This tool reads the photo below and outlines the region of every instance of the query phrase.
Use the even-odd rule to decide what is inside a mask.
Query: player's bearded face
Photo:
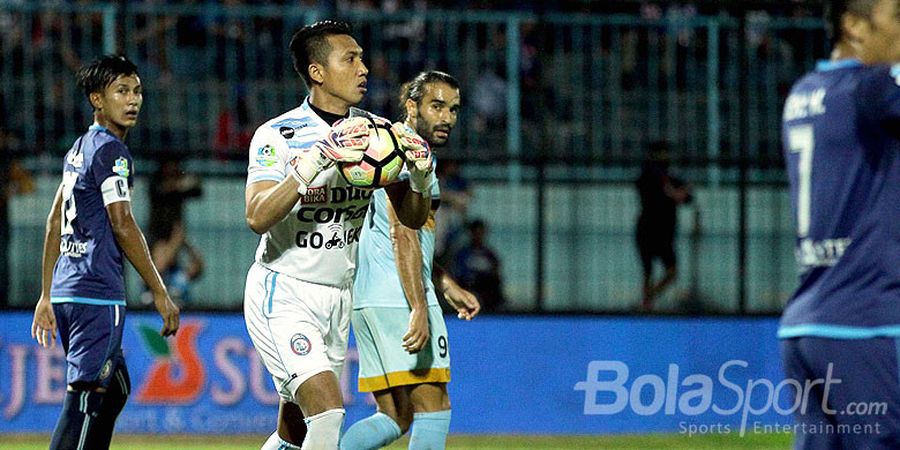
[[[460,103],[459,91],[444,83],[433,83],[425,86],[425,92],[417,107],[416,131],[433,147],[438,147],[446,145],[451,131],[456,125]]]
[[[124,128],[131,128],[136,124],[143,100],[141,79],[136,75],[124,76],[124,74],[107,86],[99,97],[99,111],[112,123]]]
[[[367,91],[366,87],[368,70],[362,60],[362,50],[354,39],[347,35],[331,35],[327,37],[331,51],[322,71],[322,88],[325,92],[347,104],[348,106],[357,104],[362,101],[364,95]]]

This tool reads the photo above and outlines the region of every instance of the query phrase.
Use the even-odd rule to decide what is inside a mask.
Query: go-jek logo
[[[138,332],[145,347],[154,358],[154,362],[148,369],[147,376],[137,390],[136,399],[138,403],[175,405],[192,403],[197,400],[203,391],[206,381],[206,371],[197,348],[197,338],[203,327],[199,322],[182,322],[176,335],[170,339],[173,345],[159,334],[157,329],[144,324],[137,324]]]

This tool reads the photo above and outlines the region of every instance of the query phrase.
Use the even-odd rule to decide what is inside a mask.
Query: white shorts
[[[341,288],[305,282],[268,269],[255,262],[248,273],[245,291],[244,306],[245,323],[252,341],[262,361],[272,376],[277,392],[286,401],[296,403],[295,394],[300,385],[314,375],[331,370],[340,379],[348,346],[352,285]]]

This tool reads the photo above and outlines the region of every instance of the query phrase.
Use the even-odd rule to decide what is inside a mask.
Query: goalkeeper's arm
[[[279,182],[271,181],[259,181],[248,185],[245,191],[246,208],[245,217],[250,228],[258,234],[263,234],[276,224],[285,218],[318,174],[338,161],[359,161],[368,144],[367,137],[368,130],[364,119],[356,118],[336,122],[327,136],[291,159],[287,169],[292,174]]]

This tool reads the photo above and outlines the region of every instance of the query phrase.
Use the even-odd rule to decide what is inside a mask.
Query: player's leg
[[[120,362],[104,395],[100,410],[95,423],[98,438],[101,448],[108,448],[110,444],[117,418],[123,409],[127,401],[131,388],[130,377],[123,358],[120,358]]]
[[[414,386],[410,392],[410,399],[413,406],[414,416],[409,446],[409,450],[439,450],[445,448],[451,419],[451,412],[449,396],[446,383],[427,383]]]
[[[451,417],[451,408],[447,385],[449,381],[449,351],[446,325],[439,307],[433,305],[429,310],[429,320],[431,337],[428,348],[420,353],[420,366],[427,360],[432,372],[446,371],[445,376],[426,377],[422,382],[411,387],[409,396],[413,407],[414,415],[409,446],[411,450],[441,449],[445,448]]]
[[[286,401],[282,398],[279,403],[279,407],[278,422],[276,431],[271,434],[260,450],[298,450],[306,435],[307,430],[302,412],[296,403]]]
[[[824,386],[820,384],[811,384],[808,390],[796,394],[806,401],[808,406],[805,410],[799,407],[793,412],[798,431],[794,436],[794,446],[795,450],[840,449],[840,443],[835,434],[815,433],[805,433],[801,431],[821,424],[836,425],[834,414],[827,414],[822,407],[822,401],[824,397]],[[781,340],[781,350],[786,379],[796,380],[802,386],[806,387],[806,380],[815,380],[819,378],[819,374],[815,372],[814,368],[806,358],[804,350],[807,346],[800,341],[808,339],[804,337]]]
[[[64,401],[63,409],[51,440],[51,449],[108,449],[116,416],[125,402],[118,394],[118,380],[114,386],[113,381],[120,374],[119,366],[124,364],[120,349],[124,318],[124,308],[117,306],[102,306],[68,303],[53,306],[57,317],[62,317],[61,333],[65,331],[64,344],[68,366],[67,373],[68,388]],[[116,389],[107,405],[105,399],[109,387]],[[114,416],[110,413],[118,407]]]
[[[336,288],[301,283],[293,287],[293,295],[303,300],[301,304],[306,322],[294,329],[308,333],[309,342],[299,344],[299,352],[293,342],[291,348],[299,357],[294,372],[298,374],[297,383],[289,383],[289,387],[298,384],[294,397],[303,414],[307,430],[301,449],[337,449],[345,415],[343,407],[343,398],[338,379],[343,369],[349,338],[352,287]]]
[[[866,449],[878,450],[900,448],[900,374],[898,370],[898,344],[896,338],[886,337],[867,339],[830,339],[810,337],[800,339],[799,344],[818,377],[827,387],[827,405],[833,413],[836,428],[823,432],[833,434],[838,444],[827,448]],[[821,429],[802,434],[805,440],[814,439],[810,436]]]
[[[376,336],[382,336],[388,331],[382,328],[377,334],[374,329],[384,324],[379,324],[379,316],[373,308],[361,308],[353,311],[351,316],[354,329],[359,357],[359,380],[369,380],[360,384],[360,392],[372,392],[377,404],[376,413],[355,423],[348,428],[341,439],[341,450],[356,450],[377,449],[390,444],[408,430],[412,417],[412,413],[405,387],[388,388],[383,358],[389,350],[379,350]]]
[[[373,392],[377,407],[376,413],[355,423],[346,431],[341,439],[341,450],[373,450],[382,448],[394,442],[407,432],[413,419],[412,405],[409,398],[408,387],[402,386]]]

